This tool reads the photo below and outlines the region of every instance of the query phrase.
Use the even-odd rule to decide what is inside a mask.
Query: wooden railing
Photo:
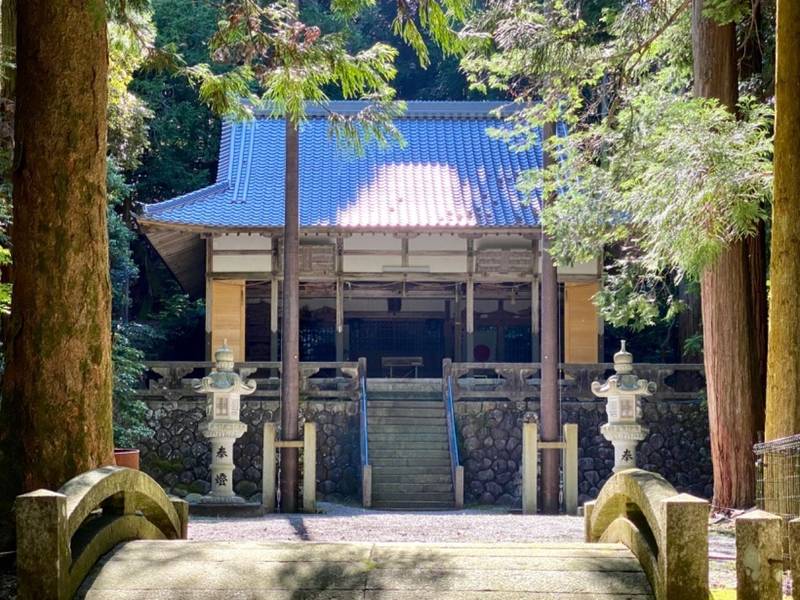
[[[505,399],[520,400],[539,397],[541,363],[486,363],[464,362],[451,364],[451,371],[454,383],[453,396],[455,401],[474,399]],[[662,364],[636,363],[633,368],[639,377],[656,383],[657,390],[653,397],[659,399],[663,398],[688,400],[700,398],[705,388],[704,368],[702,364]],[[562,398],[585,401],[596,399],[591,390],[591,382],[605,379],[615,371],[612,363],[585,364],[581,363],[561,363],[559,367],[560,375],[559,382]]]
[[[457,435],[457,425],[455,415],[453,392],[453,380],[451,367],[452,363],[449,359],[444,359],[443,365],[442,389],[448,435],[448,442],[451,466],[451,476],[454,493],[454,504],[457,509],[463,508],[464,500],[464,467],[460,463]]]
[[[66,600],[72,597],[97,560],[119,543],[135,539],[183,539],[187,538],[188,504],[182,500],[169,498],[157,482],[142,472],[115,466],[107,466],[80,475],[70,480],[57,491],[39,490],[17,497],[15,505],[17,528],[17,562],[19,581],[18,599],[23,600]]]
[[[366,359],[361,359],[357,362],[300,362],[300,392],[302,397],[309,399],[342,399],[358,401],[360,394],[360,381],[366,374]],[[145,386],[136,393],[143,398],[161,397],[171,400],[193,395],[191,388],[191,379],[204,377],[206,372],[214,366],[213,362],[197,361],[152,361],[146,363]],[[256,392],[248,398],[279,399],[281,362],[241,362],[234,365],[243,378],[255,379],[257,386]]]
[[[708,517],[710,505],[707,501],[685,494],[680,494],[660,475],[639,469],[626,469],[615,474],[606,482],[595,501],[584,503],[585,531],[586,542],[621,543],[627,546],[638,559],[647,576],[657,600],[696,600],[708,598]]]

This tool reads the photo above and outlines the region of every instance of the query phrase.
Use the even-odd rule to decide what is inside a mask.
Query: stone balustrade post
[[[735,519],[736,546],[737,600],[781,600],[782,594],[783,567],[782,517],[756,509]]]
[[[792,582],[793,600],[800,600],[800,518],[791,520],[788,525],[790,563],[789,567],[791,571]]]
[[[17,497],[15,504],[17,540],[17,570],[19,583],[18,596],[19,600],[68,600],[68,586],[69,566],[71,562],[67,524],[67,497],[62,494],[46,490],[38,490]]]
[[[662,570],[663,596],[658,596],[672,600],[691,600],[708,598],[709,593],[708,580],[708,520],[710,507],[708,501],[686,494],[679,494],[661,501],[665,527],[663,545],[664,559],[661,563]]]

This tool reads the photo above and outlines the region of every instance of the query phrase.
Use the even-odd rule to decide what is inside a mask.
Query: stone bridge
[[[71,598],[128,600],[165,598],[187,600],[293,598],[400,600],[430,598],[439,600],[584,599],[615,599],[696,600],[708,597],[707,528],[708,502],[675,491],[669,483],[659,476],[636,468],[618,473],[607,482],[596,501],[585,505],[586,544],[361,544],[187,542],[187,503],[167,497],[160,486],[146,474],[118,467],[104,467],[76,477],[56,492],[40,490],[17,498],[19,600],[64,600]]]

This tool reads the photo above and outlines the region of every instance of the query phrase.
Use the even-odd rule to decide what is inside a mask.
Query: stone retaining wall
[[[469,503],[519,505],[521,501],[521,452],[522,423],[538,415],[539,401],[498,401],[462,400],[455,404],[461,462],[465,468],[465,501]],[[713,492],[706,405],[699,401],[673,401],[660,399],[643,401],[644,420],[651,433],[639,448],[638,466],[664,475],[677,489],[708,499]],[[187,396],[177,400],[147,398],[148,424],[155,434],[142,442],[142,469],[158,481],[170,492],[180,496],[208,493],[210,454],[207,440],[199,433],[198,427],[205,417],[205,398]],[[353,401],[328,400],[301,402],[301,419],[309,418],[318,424],[318,490],[321,498],[331,500],[358,499],[360,495],[360,469],[358,407]],[[604,401],[571,401],[562,403],[563,422],[579,423],[579,503],[594,498],[611,473],[613,465],[613,448],[599,433],[599,426],[606,421]],[[262,422],[280,422],[278,401],[266,399],[243,399],[241,415],[249,430],[234,445],[234,490],[245,498],[261,501]]]
[[[522,423],[529,420],[535,420],[539,410],[539,401],[459,401],[455,406],[459,437],[460,459],[465,468],[465,499],[467,503],[519,505],[521,500]],[[639,447],[638,466],[661,474],[680,491],[707,498],[711,497],[713,484],[708,433],[707,408],[702,401],[643,400],[644,423],[650,428],[650,435]],[[613,447],[599,434],[599,428],[606,420],[605,401],[581,402],[562,402],[562,419],[564,423],[579,423],[579,504],[594,498],[610,475],[613,467]]]
[[[206,397],[184,397],[178,400],[147,399],[147,424],[155,434],[140,444],[142,469],[157,480],[169,492],[182,497],[191,494],[206,494],[210,489],[210,450],[208,442],[198,430],[199,425],[205,418]],[[352,401],[301,402],[301,425],[307,418],[318,424],[317,443],[317,457],[318,491],[322,498],[332,500],[356,497],[360,494],[358,428],[357,407]],[[234,491],[243,497],[260,503],[261,497],[263,422],[280,422],[279,402],[274,400],[254,400],[242,399],[241,420],[249,426],[246,432],[234,445]]]

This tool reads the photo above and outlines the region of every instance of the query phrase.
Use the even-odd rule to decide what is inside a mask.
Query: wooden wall
[[[568,363],[593,363],[599,361],[599,319],[597,310],[590,298],[599,291],[599,282],[567,282],[564,286],[564,361]]]
[[[211,356],[227,339],[227,344],[233,351],[235,361],[245,361],[245,309],[246,305],[245,290],[245,280],[213,280],[211,288],[212,297],[211,304]]]

